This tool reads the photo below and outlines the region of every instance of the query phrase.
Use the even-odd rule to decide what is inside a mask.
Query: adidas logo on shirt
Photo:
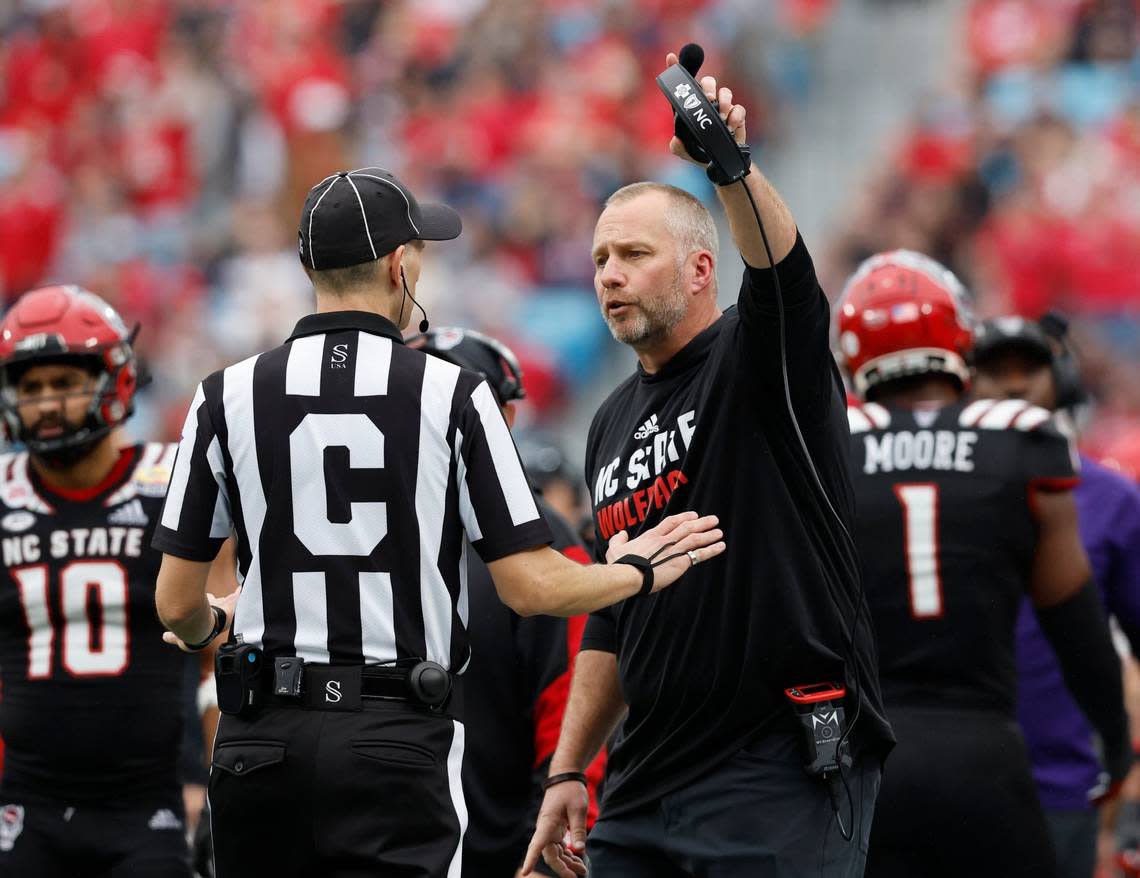
[[[658,420],[657,414],[653,414],[634,434],[634,438],[639,440],[647,438],[650,435],[659,431]]]
[[[149,523],[149,519],[145,512],[141,503],[137,498],[108,514],[107,522],[112,525],[137,526],[145,526]]]

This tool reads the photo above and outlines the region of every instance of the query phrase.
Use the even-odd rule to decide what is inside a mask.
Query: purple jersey
[[[1038,625],[1030,602],[1025,600],[1020,610],[1016,640],[1019,683],[1018,713],[1033,763],[1033,774],[1045,810],[1089,810],[1087,794],[1096,782],[1101,767],[1093,746],[1094,731],[1067,690],[1056,657]],[[1081,537],[1107,612],[1126,625],[1140,625],[1140,489],[1124,477],[1082,456],[1081,484],[1074,490]]]

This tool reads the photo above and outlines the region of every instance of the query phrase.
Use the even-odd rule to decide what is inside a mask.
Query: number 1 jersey
[[[106,480],[88,491],[66,492],[48,488],[36,474],[26,453],[0,456],[0,546],[5,567],[0,579],[0,732],[5,744],[3,789],[5,796],[54,800],[74,804],[103,801],[123,808],[163,800],[177,789],[177,765],[182,733],[184,656],[164,642],[154,606],[154,588],[161,556],[148,545],[160,513],[176,446],[152,443],[127,447]]]
[[[849,408],[852,478],[856,494],[858,533],[867,599],[877,634],[882,691],[889,711],[892,706],[935,706],[1000,711],[1013,717],[1016,686],[1013,637],[1016,614],[1027,588],[1037,538],[1032,508],[1035,490],[1075,486],[1077,461],[1070,441],[1058,431],[1049,412],[1019,400],[982,400],[927,410],[888,409],[873,403]]]

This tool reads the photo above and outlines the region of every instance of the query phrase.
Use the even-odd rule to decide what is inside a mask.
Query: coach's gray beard
[[[612,335],[617,341],[635,348],[666,338],[681,321],[684,317],[687,309],[688,301],[682,286],[682,279],[678,271],[671,288],[666,295],[659,297],[644,297],[637,304],[638,311],[634,316],[618,324],[603,313]]]

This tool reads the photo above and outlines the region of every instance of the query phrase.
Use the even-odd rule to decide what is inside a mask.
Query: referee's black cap
[[[338,172],[327,177],[310,190],[302,211],[299,227],[299,255],[304,266],[316,271],[343,268],[379,259],[411,240],[450,240],[460,235],[462,225],[458,213],[449,206],[438,203],[419,203],[409,189],[389,171],[374,166]]]

